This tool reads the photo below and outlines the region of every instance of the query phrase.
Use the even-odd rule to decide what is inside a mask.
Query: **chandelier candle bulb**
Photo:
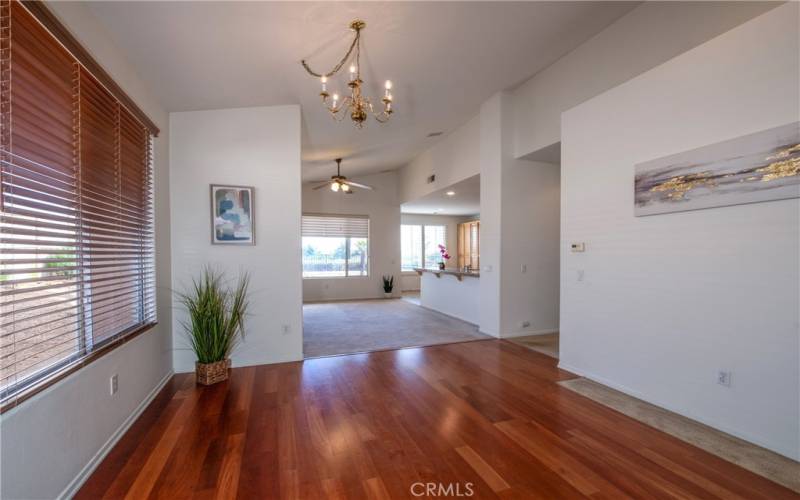
[[[327,77],[323,75],[321,78],[322,93],[327,91]]]
[[[355,65],[351,65],[349,69],[350,73],[350,81],[354,81],[356,78],[356,67]]]

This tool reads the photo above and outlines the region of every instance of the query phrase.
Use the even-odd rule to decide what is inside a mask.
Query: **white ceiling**
[[[558,59],[636,6],[634,2],[217,2],[101,1],[86,3],[168,111],[181,111],[266,105],[301,104],[303,119],[303,178],[307,181],[327,178],[333,173],[335,157],[347,158],[345,175],[352,176],[398,168],[436,141],[428,133],[453,130],[476,113],[481,103],[495,92],[515,86]],[[368,22],[362,41],[362,73],[368,95],[379,95],[385,78],[394,81],[395,114],[388,125],[371,121],[359,131],[348,120],[337,124],[319,104],[319,81],[306,74],[298,62],[306,57],[314,70],[329,70],[344,53],[352,36],[346,25],[356,17]],[[328,88],[344,90],[343,80],[339,79]]]
[[[476,175],[415,200],[401,205],[401,213],[412,214],[462,215],[474,215],[480,213],[480,175]],[[448,191],[456,192],[453,196],[446,195]]]

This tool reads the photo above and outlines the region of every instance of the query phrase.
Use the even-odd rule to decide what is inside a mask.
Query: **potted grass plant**
[[[392,298],[393,284],[394,277],[390,275],[391,276],[382,276],[384,294],[384,298]]]
[[[247,296],[249,277],[247,273],[241,274],[234,288],[230,289],[225,285],[223,274],[206,267],[199,279],[194,279],[189,291],[179,294],[180,301],[188,310],[189,320],[183,323],[189,342],[197,358],[196,365],[196,379],[199,384],[208,385],[227,380],[230,366],[230,355],[244,335],[244,320],[248,306]]]

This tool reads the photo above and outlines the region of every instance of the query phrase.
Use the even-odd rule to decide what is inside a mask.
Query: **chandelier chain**
[[[359,47],[357,54],[360,52],[360,46],[359,42],[360,38],[360,30],[356,30],[356,33],[352,43],[348,50],[342,59],[333,69],[326,73],[317,73],[310,68],[305,59],[301,60],[301,63],[304,69],[311,75],[318,78],[323,76],[330,77],[337,73],[344,65],[350,57],[353,51],[357,47]]]

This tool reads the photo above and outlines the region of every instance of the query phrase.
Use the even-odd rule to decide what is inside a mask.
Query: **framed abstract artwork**
[[[634,216],[642,216],[800,197],[800,122],[796,122],[639,164],[635,166]]]
[[[211,185],[210,189],[212,210],[212,244],[255,245],[254,209],[254,188],[245,186]]]

